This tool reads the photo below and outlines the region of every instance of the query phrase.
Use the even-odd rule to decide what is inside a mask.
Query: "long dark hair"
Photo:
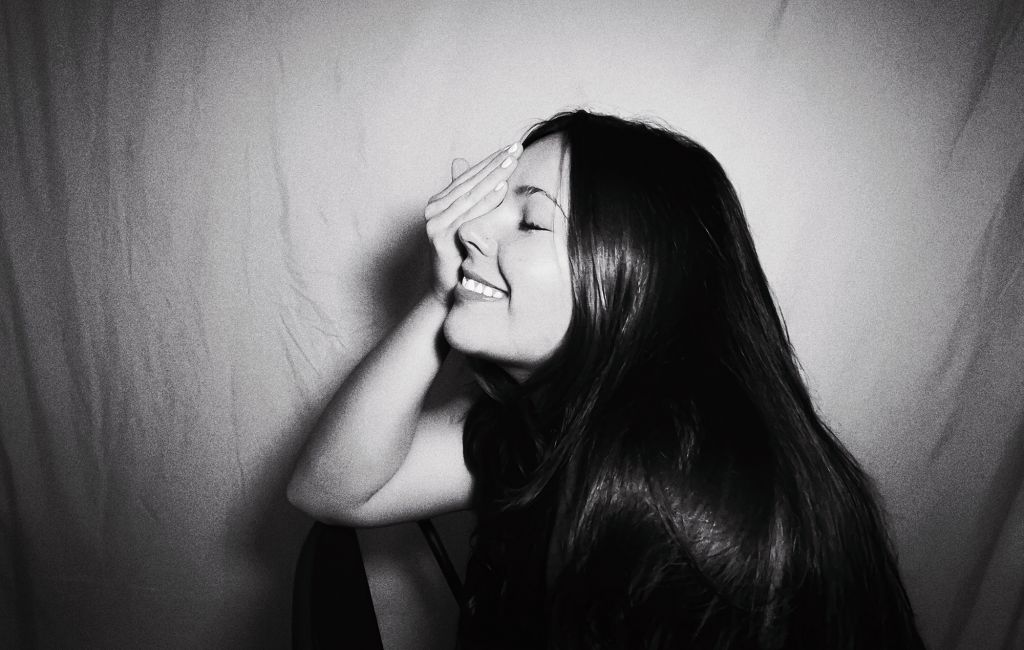
[[[485,394],[470,412],[465,429],[465,460],[476,478],[479,521],[467,580],[471,598],[462,626],[465,644],[483,643],[490,629],[503,636],[485,641],[493,646],[760,648],[907,648],[921,645],[871,482],[815,411],[763,272],[736,194],[716,158],[692,140],[654,124],[579,111],[556,115],[532,129],[523,144],[558,135],[569,158],[569,250],[574,306],[566,342],[551,361],[520,385],[492,364],[475,363]]]

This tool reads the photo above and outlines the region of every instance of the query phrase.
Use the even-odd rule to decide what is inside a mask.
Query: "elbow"
[[[287,486],[286,495],[288,502],[294,507],[315,520],[329,525],[354,527],[365,527],[369,525],[362,511],[363,502],[343,497],[332,493],[314,481],[305,480],[296,473],[291,478]]]
[[[297,476],[293,475],[289,481],[286,490],[286,497],[288,501],[292,506],[306,514],[315,517],[316,504],[310,495],[306,485],[303,481],[299,480]]]
[[[291,478],[287,486],[286,493],[287,499],[291,505],[305,514],[323,523],[334,524],[340,523],[335,515],[339,509],[340,502],[330,497],[322,485],[296,472]],[[330,507],[333,501],[334,507]]]

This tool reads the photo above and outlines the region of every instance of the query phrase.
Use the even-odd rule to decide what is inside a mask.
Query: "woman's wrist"
[[[435,349],[442,359],[451,349],[443,333],[443,326],[449,310],[448,298],[443,299],[432,289],[424,292],[413,308],[412,318],[436,332]]]
[[[449,292],[443,293],[432,287],[425,291],[418,301],[415,308],[420,309],[428,313],[442,324],[446,317],[450,307]]]

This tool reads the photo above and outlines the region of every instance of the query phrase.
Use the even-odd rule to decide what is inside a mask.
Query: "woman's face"
[[[509,181],[507,193],[502,203],[489,213],[465,223],[457,231],[465,250],[459,283],[454,292],[454,301],[444,325],[445,336],[454,348],[466,354],[496,363],[521,382],[558,349],[568,329],[572,312],[572,297],[567,245],[568,183],[568,154],[563,148],[561,138],[553,135],[538,140],[525,149]]]

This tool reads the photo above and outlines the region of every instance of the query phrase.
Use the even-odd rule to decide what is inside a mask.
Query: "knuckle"
[[[450,236],[451,224],[445,223],[438,223],[432,228],[428,229],[427,236],[434,243],[446,240]]]
[[[475,201],[470,194],[465,194],[454,202],[451,207],[455,212],[460,213],[464,212],[470,208],[475,202]]]

